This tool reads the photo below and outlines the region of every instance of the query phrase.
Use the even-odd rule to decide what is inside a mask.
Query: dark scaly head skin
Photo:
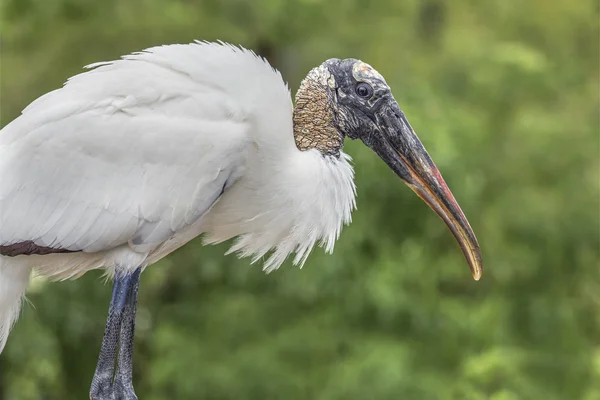
[[[325,156],[339,157],[344,137],[359,139],[376,153],[403,181],[441,217],[455,237],[465,255],[474,279],[479,281],[483,270],[481,253],[476,237],[465,216],[439,171],[396,102],[385,79],[369,65],[357,59],[330,59],[311,71],[302,83],[296,97],[296,108],[294,112],[294,134],[297,146],[301,150],[317,149]]]

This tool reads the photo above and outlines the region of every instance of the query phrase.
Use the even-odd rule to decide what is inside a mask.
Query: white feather
[[[18,317],[21,306],[23,293],[25,292],[29,279],[31,267],[21,260],[11,260],[6,257],[0,256],[0,354],[5,345],[10,329]]]
[[[151,264],[204,232],[208,243],[215,243],[237,237],[230,251],[257,261],[272,251],[263,268],[268,271],[278,268],[289,255],[295,252],[294,263],[302,266],[315,244],[321,244],[330,253],[344,223],[349,223],[356,202],[350,157],[342,153],[341,158],[323,157],[317,150],[301,151],[294,144],[292,120],[293,109],[290,94],[279,73],[252,52],[225,44],[200,43],[155,47],[117,61],[92,64],[92,70],[70,78],[63,88],[50,92],[31,103],[19,117],[0,131],[0,246],[31,240],[38,245],[78,251],[73,253],[8,257],[0,258],[0,289],[5,290],[0,296],[0,349],[16,316],[25,285],[20,284],[33,266],[38,273],[57,279],[76,278],[91,269],[104,268],[110,276],[116,268],[131,269]],[[18,264],[24,272],[13,278]]]

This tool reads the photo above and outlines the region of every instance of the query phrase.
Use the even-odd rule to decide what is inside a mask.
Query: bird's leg
[[[140,267],[132,274],[131,287],[126,301],[120,333],[119,343],[120,347],[117,362],[117,368],[114,383],[116,400],[137,400],[134,390],[132,380],[132,365],[136,309],[137,298],[139,286],[139,278],[141,271]]]
[[[115,362],[120,348],[121,329],[126,314],[129,313],[133,315],[127,319],[135,318],[135,298],[134,303],[133,310],[129,310],[127,306],[131,298],[130,294],[133,290],[137,296],[137,290],[141,268],[138,268],[133,274],[124,274],[117,272],[114,279],[112,295],[106,326],[96,369],[92,382],[90,390],[90,399],[95,400],[117,400],[113,383],[115,368]],[[128,328],[131,332],[131,341],[133,338],[133,322]],[[127,351],[131,352],[133,343],[129,343],[129,347]]]

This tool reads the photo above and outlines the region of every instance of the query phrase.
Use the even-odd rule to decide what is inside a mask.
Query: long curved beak
[[[371,135],[368,145],[373,149],[404,182],[442,218],[458,242],[467,260],[474,279],[479,280],[483,272],[482,257],[478,242],[470,225],[461,209],[436,166],[402,112],[396,102],[392,100],[376,117],[381,133]]]

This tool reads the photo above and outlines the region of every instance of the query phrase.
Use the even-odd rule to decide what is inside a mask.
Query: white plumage
[[[38,98],[23,111],[22,115],[0,131],[0,245],[31,241],[37,245],[83,252],[38,255],[0,256],[0,352],[18,312],[31,270],[54,279],[74,278],[94,268],[104,268],[112,275],[117,267],[125,270],[150,265],[203,232],[209,244],[237,237],[231,250],[257,261],[274,249],[263,268],[270,270],[278,268],[290,253],[295,253],[294,263],[302,265],[314,245],[321,242],[330,252],[343,224],[348,223],[355,204],[355,190],[349,156],[324,157],[317,150],[299,151],[294,142],[292,120],[293,107],[290,94],[279,73],[252,52],[227,45],[198,42],[194,44],[157,47],[110,62],[91,65],[93,69],[72,78],[63,87]]]

